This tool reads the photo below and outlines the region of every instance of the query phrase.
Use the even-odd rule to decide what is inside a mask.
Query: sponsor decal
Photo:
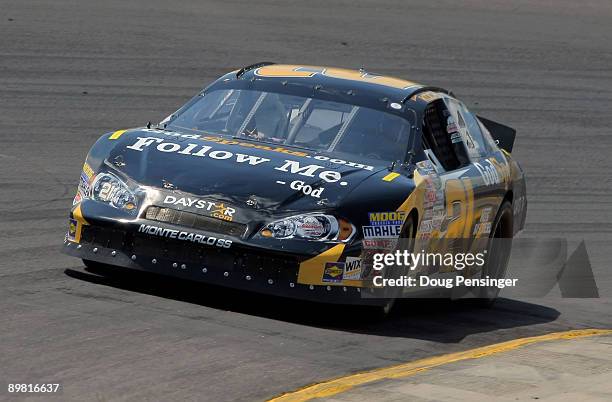
[[[82,172],[80,177],[79,184],[79,188],[82,192],[84,194],[89,194],[90,186],[90,179],[88,179],[84,173],[85,172]]]
[[[82,195],[79,188],[73,200],[72,206],[73,204],[73,206],[77,204],[82,201]]]
[[[433,220],[422,220],[420,226],[420,232],[423,233],[431,233],[433,229],[434,225],[433,224]]]
[[[282,77],[303,78],[312,77],[318,74],[339,79],[364,82],[391,87],[399,89],[407,89],[413,87],[421,87],[421,85],[413,82],[397,78],[379,75],[362,71],[347,70],[341,68],[308,66],[290,65],[269,65],[255,69],[254,74],[258,76],[271,77]]]
[[[437,99],[442,98],[439,94],[429,91],[423,93],[415,95],[411,98],[414,102],[414,100],[419,99],[425,102],[430,102]]]
[[[480,222],[475,225],[473,233],[474,236],[478,236],[487,235],[490,233],[492,224],[490,223],[492,222],[486,222],[484,223]]]
[[[163,203],[175,206],[179,206],[187,208],[192,208],[198,210],[204,210],[209,212],[211,217],[213,217],[230,222],[233,220],[233,215],[236,211],[235,209],[225,205],[224,203],[217,203],[198,198],[184,197],[179,197],[168,195],[164,198]]]
[[[490,233],[492,224],[491,217],[492,207],[487,207],[482,209],[479,221],[475,226],[473,231],[473,235],[476,236],[488,235]]]
[[[362,242],[362,246],[364,249],[383,250],[390,250],[394,249],[397,245],[398,241],[397,239],[383,238],[378,239],[364,239]]]
[[[319,220],[314,217],[305,217],[302,221],[302,223],[298,230],[298,234],[308,237],[319,237],[323,235],[326,231],[325,227]]]
[[[211,246],[216,246],[222,248],[230,248],[232,244],[231,240],[224,239],[211,236],[207,236],[191,232],[177,230],[151,225],[141,224],[139,227],[138,232],[161,237],[203,244]]]
[[[235,209],[228,207],[227,207],[222,203],[215,207],[215,209],[211,212],[210,216],[223,220],[228,221],[232,221],[233,219],[232,215],[235,211]]]
[[[137,137],[137,141],[125,147],[135,151],[141,152],[150,147],[160,152],[171,153],[194,157],[208,158],[215,160],[227,160],[239,164],[247,164],[250,166],[256,166],[269,163],[272,160],[266,158],[223,150],[215,150],[210,146],[191,143],[183,144],[167,142],[162,138],[154,137]],[[276,170],[294,175],[300,175],[305,177],[316,178],[327,183],[337,183],[343,187],[349,184],[345,181],[341,181],[342,177],[342,173],[331,170],[324,170],[326,167],[315,164],[304,164],[297,161],[285,159],[281,166],[272,167]]]
[[[77,240],[76,239],[76,235],[78,226],[78,222],[74,219],[69,219],[69,227],[67,235],[68,240],[73,241]]]
[[[83,173],[87,178],[88,181],[92,179],[94,175],[94,171],[93,170],[88,163],[85,162],[82,169]]]
[[[380,238],[399,237],[401,230],[401,225],[386,225],[382,226],[364,226],[362,227],[365,239]]]
[[[433,205],[437,199],[437,194],[436,190],[432,187],[428,186],[426,189],[424,199],[426,203],[431,203],[429,204]]]
[[[343,279],[344,270],[345,266],[345,263],[339,262],[326,262],[324,270],[322,280],[322,282],[327,283],[341,283]]]
[[[481,224],[483,226],[482,230],[482,234],[488,234],[491,232],[492,222],[488,222]]]
[[[416,165],[420,172],[423,176],[427,176],[432,175],[436,173],[435,168],[431,161],[427,160],[423,160],[425,161],[420,161],[416,163]]]
[[[91,177],[87,176],[87,175],[84,170],[83,172],[82,170],[81,174],[80,179],[82,183],[89,184]]]
[[[432,236],[431,232],[427,233],[422,233],[419,235],[419,239],[424,240],[428,240],[432,238]]]
[[[362,239],[362,246],[363,250],[361,256],[361,270],[360,279],[366,280],[371,278],[375,272],[372,267],[372,262],[375,255],[379,253],[391,252],[396,249],[399,241],[399,238],[380,238],[376,239]],[[347,256],[347,262],[349,261]]]
[[[448,223],[446,212],[444,187],[441,179],[437,174],[433,165],[429,160],[417,162],[417,170],[423,175],[424,182],[423,186],[424,190],[423,203],[423,219],[419,226],[417,233],[417,237],[426,240],[432,238],[435,231],[446,230]]]
[[[400,211],[390,211],[388,212],[371,212],[368,214],[369,220],[371,226],[381,226],[398,225],[402,225],[406,218],[406,212]]]
[[[434,207],[432,213],[432,217],[433,229],[438,230],[440,230],[441,227],[444,222],[446,215],[444,207],[439,206],[435,206],[437,207]]]
[[[258,201],[256,196],[255,195],[251,195],[246,202],[245,202],[247,206],[255,208],[257,208],[258,205]]]
[[[234,140],[230,140],[219,137],[209,136],[203,136],[199,138],[205,141],[214,142],[219,144],[228,145],[237,145],[243,147],[260,149],[269,151],[282,153],[294,156],[306,157],[310,155],[305,152],[289,150],[289,149],[282,147],[271,145],[258,144],[249,142],[242,142]]]
[[[87,164],[89,163],[84,163],[82,171],[80,175],[79,182],[77,189],[77,192],[73,200],[73,206],[82,201],[82,199],[88,196],[90,192],[90,186],[93,179],[94,173],[92,168]]]
[[[361,279],[362,267],[362,259],[358,257],[346,257],[346,261],[344,265],[343,280],[357,280]]]
[[[482,209],[480,217],[480,222],[485,222],[490,220],[491,210],[492,212],[492,207],[488,207]]]

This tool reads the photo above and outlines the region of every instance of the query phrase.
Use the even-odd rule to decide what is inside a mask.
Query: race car
[[[93,145],[86,158],[70,214],[63,252],[81,258],[87,266],[101,265],[124,267],[280,296],[343,304],[390,305],[386,298],[363,297],[372,286],[372,253],[399,249],[399,239],[409,239],[407,247],[424,249],[433,242],[457,249],[456,239],[463,239],[464,249],[471,249],[477,240],[510,239],[524,226],[527,207],[524,172],[511,155],[515,130],[474,114],[449,91],[366,71],[326,67],[275,64],[262,62],[223,75],[158,124],[106,133]],[[474,277],[503,276],[508,256],[503,255],[495,266],[468,273]],[[497,290],[488,288],[476,296],[494,300]]]

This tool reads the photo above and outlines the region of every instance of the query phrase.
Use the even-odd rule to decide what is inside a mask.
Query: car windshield
[[[239,89],[209,91],[169,123],[168,129],[185,130],[218,134],[224,134],[268,143],[305,148],[318,153],[327,153],[345,156],[355,156],[368,159],[388,162],[403,161],[408,147],[410,135],[410,122],[402,117],[386,112],[355,105],[278,93]]]

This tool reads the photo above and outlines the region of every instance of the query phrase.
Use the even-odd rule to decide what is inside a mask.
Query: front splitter
[[[189,280],[276,296],[332,304],[375,306],[385,305],[389,300],[362,297],[361,288],[341,286],[321,285],[306,285],[264,275],[243,274],[239,272],[235,272],[232,266],[221,266],[199,265],[183,261],[169,259],[146,255],[129,254],[123,251],[88,243],[80,244],[66,240],[61,251],[68,255],[108,265],[148,272]]]

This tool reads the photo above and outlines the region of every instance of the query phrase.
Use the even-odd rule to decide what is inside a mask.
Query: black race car
[[[515,134],[514,130],[471,113],[464,104],[446,90],[360,70],[260,63],[223,75],[158,125],[106,133],[94,144],[86,158],[71,213],[63,251],[83,259],[86,265],[101,264],[131,268],[272,294],[335,303],[380,304],[380,299],[363,297],[362,289],[372,288],[372,254],[398,249],[398,239],[410,239],[409,247],[423,249],[434,240],[465,239],[467,249],[478,239],[510,238],[523,227],[526,213],[525,182],[522,170],[510,154]],[[496,276],[502,276],[507,261],[501,261]],[[484,268],[469,275],[493,275]],[[497,294],[494,290],[479,295],[490,299]]]

